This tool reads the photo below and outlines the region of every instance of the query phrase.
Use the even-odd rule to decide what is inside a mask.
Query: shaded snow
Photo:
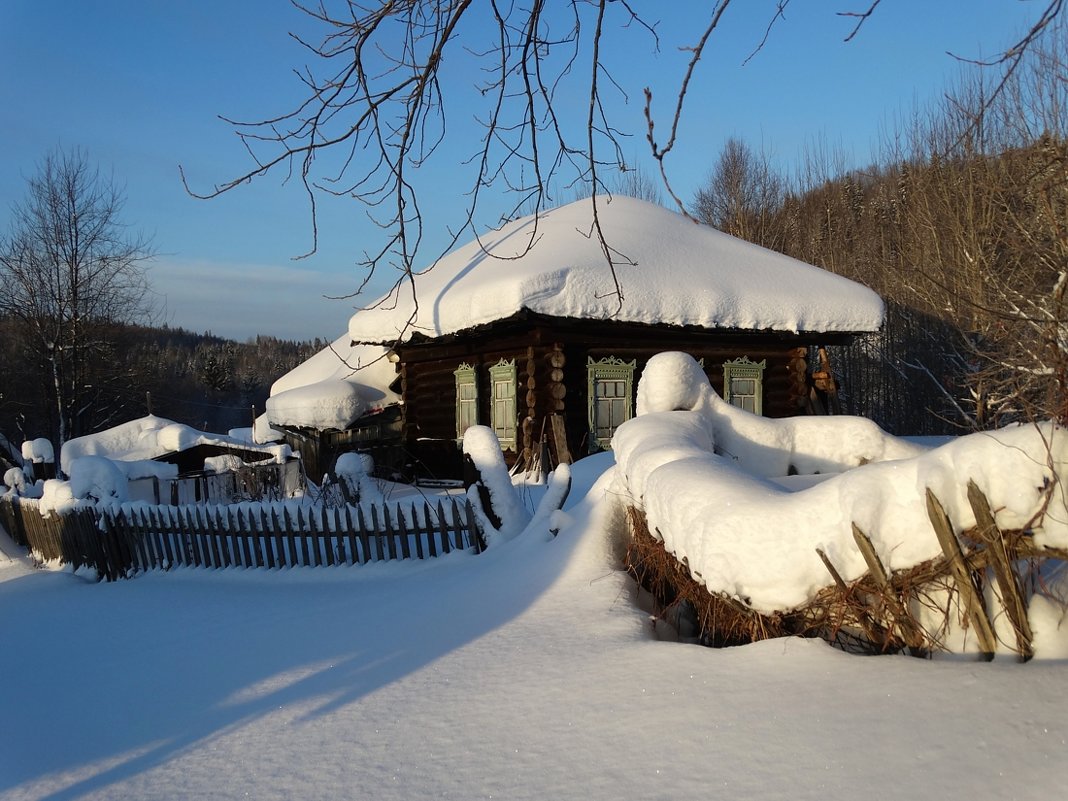
[[[415,309],[407,285],[395,303],[391,300],[357,312],[350,320],[349,333],[355,341],[385,343],[408,338],[414,331],[433,338],[511,316],[522,309],[553,316],[727,328],[787,331],[876,331],[883,320],[883,304],[874,292],[849,280],[694,222],[659,206],[624,196],[598,198],[598,214],[606,239],[617,252],[617,272],[625,300],[618,309],[607,262],[596,237],[592,235],[592,201],[586,199],[512,222],[449,254],[415,280],[419,309],[410,328],[407,324]]]
[[[459,553],[432,562],[281,571],[179,570],[112,584],[91,584],[65,573],[0,570],[0,629],[0,717],[9,736],[0,752],[0,798],[9,801],[36,799],[432,799],[730,799],[850,801],[858,796],[892,799],[1014,798],[1046,801],[1063,793],[1068,713],[1064,662],[926,662],[903,657],[856,658],[835,651],[818,641],[780,640],[718,651],[657,641],[650,618],[636,610],[627,578],[615,568],[608,454],[574,464],[575,488],[558,538],[523,535],[477,557]]]

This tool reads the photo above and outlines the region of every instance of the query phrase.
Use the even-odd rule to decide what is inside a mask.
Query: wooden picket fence
[[[334,507],[291,507],[285,504],[249,504],[225,506],[126,506],[114,511],[87,507],[60,514],[42,514],[35,499],[0,497],[0,522],[16,542],[29,548],[42,561],[58,560],[77,569],[86,566],[94,568],[100,578],[111,581],[144,571],[182,565],[212,568],[236,567],[273,569],[297,566],[355,565],[376,561],[431,558],[457,550],[482,551],[484,544],[469,500],[458,503],[455,498],[439,500],[434,508],[426,501],[420,506],[404,503]]]

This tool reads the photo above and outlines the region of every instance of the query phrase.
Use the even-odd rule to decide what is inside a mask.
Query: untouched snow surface
[[[399,299],[380,301],[352,316],[348,328],[353,341],[388,344],[417,332],[433,338],[511,316],[522,309],[553,316],[743,329],[791,331],[876,331],[883,320],[883,304],[874,292],[849,280],[694,222],[655,204],[623,196],[598,197],[598,216],[607,242],[615,251],[616,270],[625,300],[618,309],[607,261],[593,231],[592,202],[589,198],[512,222],[445,256],[415,280],[419,309],[415,319],[410,286],[403,289]]]
[[[281,571],[179,570],[99,585],[63,572],[27,571],[19,560],[0,571],[0,714],[5,735],[0,754],[0,799],[29,799],[577,799],[599,801],[702,798],[807,801],[1012,798],[1045,801],[1063,796],[1068,738],[1068,662],[921,661],[905,657],[852,658],[817,641],[779,640],[719,651],[655,640],[652,621],[638,610],[607,533],[612,456],[600,454],[573,466],[574,488],[556,540],[534,529],[481,555],[458,554],[425,563]]]

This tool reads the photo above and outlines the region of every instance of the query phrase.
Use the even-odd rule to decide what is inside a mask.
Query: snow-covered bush
[[[21,449],[23,459],[28,463],[37,464],[47,463],[48,464],[54,463],[54,450],[51,441],[45,438],[37,438],[23,442]]]
[[[7,488],[7,492],[21,496],[25,494],[27,482],[24,472],[21,468],[15,467],[7,470],[4,475],[4,483]]]
[[[97,456],[87,456],[76,459],[71,463],[69,485],[73,498],[90,500],[99,503],[121,503],[126,501],[128,497],[127,476],[112,460]]]
[[[373,477],[374,461],[370,454],[350,452],[342,454],[338,457],[335,467],[335,473],[339,482],[343,482],[348,493],[348,497],[359,503],[368,502],[374,503],[382,500],[382,494],[378,484]]]

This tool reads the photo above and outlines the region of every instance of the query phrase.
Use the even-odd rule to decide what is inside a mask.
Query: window
[[[756,363],[744,357],[724,363],[724,399],[733,405],[755,414],[762,414],[763,372],[766,366],[766,359]]]
[[[637,361],[626,362],[614,357],[607,357],[597,361],[587,357],[589,420],[591,435],[591,449],[609,449],[612,437],[619,425],[632,417],[633,377]]]
[[[456,427],[457,437],[461,438],[468,427],[477,424],[478,420],[477,408],[478,404],[477,384],[475,370],[471,365],[463,363],[454,371],[456,391]]]
[[[502,358],[498,363],[490,368],[491,402],[491,426],[500,442],[502,449],[515,449],[517,420],[516,403],[516,369],[515,360],[506,361]]]

